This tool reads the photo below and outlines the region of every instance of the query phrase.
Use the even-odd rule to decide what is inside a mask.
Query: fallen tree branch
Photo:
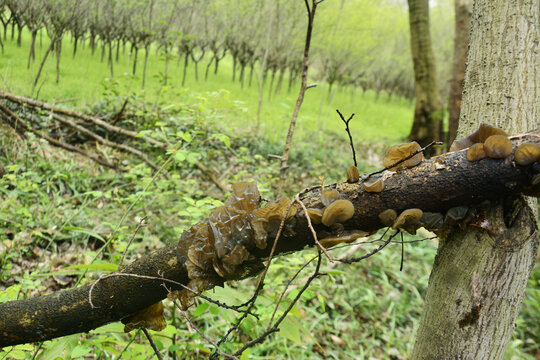
[[[140,151],[127,145],[118,143],[108,140],[78,124],[71,120],[67,118],[54,113],[52,113],[52,118],[78,131],[82,134],[86,135],[94,139],[99,143],[108,147],[115,148],[120,150],[134,155],[138,157],[148,164],[151,168],[157,171],[159,168],[156,164],[149,159],[147,155]]]
[[[47,140],[51,144],[65,149],[72,152],[76,152],[104,166],[114,169],[118,170],[122,170],[122,168],[100,157],[93,154],[87,152],[77,147],[67,143],[58,140],[35,129],[30,126],[23,120],[17,115],[4,105],[0,102],[0,111],[3,111],[4,117],[8,119],[8,124],[14,128],[14,129],[21,128],[25,129],[31,132],[40,138]],[[10,118],[14,120],[9,120]]]
[[[138,136],[137,132],[118,127],[110,124],[102,120],[102,119],[73,111],[57,107],[51,104],[43,102],[33,99],[15,95],[1,91],[0,92],[0,98],[2,98],[22,105],[35,107],[55,113],[62,114],[73,118],[77,118],[96,125],[100,126],[110,132],[119,134],[130,138],[142,140],[148,143],[166,150],[167,145],[150,137],[144,136]]]
[[[93,309],[88,299],[90,284],[77,288],[39,297],[0,304],[0,347],[29,342],[41,341],[69,334],[88,331],[110,322],[117,321],[163,299],[168,294],[163,284],[172,289],[181,288],[178,283],[187,284],[189,280],[185,266],[188,256],[175,244],[171,244],[134,262],[120,270],[125,276],[108,276],[93,285],[92,299]],[[365,192],[361,183],[354,184],[338,183],[333,186],[354,204],[355,215],[343,224],[345,230],[357,230],[372,231],[383,227],[378,218],[378,213],[390,208],[399,212],[412,208],[419,208],[425,211],[443,213],[447,210],[458,205],[473,206],[487,200],[498,201],[506,196],[515,195],[531,190],[531,180],[537,173],[536,166],[519,166],[514,161],[513,154],[502,160],[486,159],[476,162],[466,160],[465,151],[444,154],[424,162],[414,168],[398,172],[386,178],[384,191],[377,193]],[[303,212],[297,211],[288,236],[275,244],[275,254],[297,251],[316,245]],[[540,131],[511,137],[514,147],[523,142],[532,142],[540,144]],[[311,207],[320,202],[319,192],[309,192],[301,199],[306,207]],[[268,258],[272,246],[261,249],[253,247],[248,251],[258,259]],[[323,225],[313,225],[318,237],[329,229]],[[267,244],[273,244],[273,239],[268,237]],[[252,263],[243,263],[247,270]],[[247,277],[255,273],[247,273]]]

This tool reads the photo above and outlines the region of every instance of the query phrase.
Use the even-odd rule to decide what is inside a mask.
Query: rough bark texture
[[[463,85],[465,75],[469,38],[471,17],[473,0],[455,0],[455,24],[454,47],[452,75],[448,105],[449,111],[448,141],[447,143],[448,149],[456,137],[459,120],[462,99]]]
[[[418,330],[413,359],[502,359],[516,320],[531,270],[534,264],[538,246],[538,237],[535,218],[535,202],[524,202],[516,208],[508,203],[491,208],[488,218],[500,238],[494,240],[489,234],[468,228],[464,231],[451,232],[440,245],[430,280],[424,313]],[[470,45],[458,136],[468,133],[483,121],[502,128],[511,133],[539,127],[540,99],[538,95],[539,76],[539,14],[540,2],[536,0],[477,0],[474,4]],[[508,214],[519,208],[514,224],[509,221]],[[502,194],[496,194],[501,200],[506,197]]]
[[[441,112],[442,102],[436,76],[435,61],[431,44],[429,28],[429,11],[428,0],[408,0],[412,56],[414,68],[415,80],[415,95],[416,101],[413,125],[409,135],[409,139],[416,141],[423,146],[427,145],[430,141],[438,141],[442,139],[442,119]]]
[[[465,151],[446,154],[425,162],[414,168],[396,173],[385,180],[385,191],[378,193],[366,193],[361,184],[340,183],[335,186],[342,195],[352,201],[356,210],[354,217],[343,224],[346,230],[360,229],[368,231],[384,227],[377,218],[380,212],[389,208],[399,211],[418,207],[426,211],[443,212],[457,205],[475,205],[485,200],[496,199],[502,195],[518,194],[529,183],[532,176],[532,166],[516,166],[512,156],[502,160],[486,159],[479,162],[470,162],[465,159]],[[78,288],[20,301],[13,301],[0,304],[0,347],[21,343],[40,341],[74,333],[87,331],[113,321],[117,321],[150,305],[165,297],[168,293],[162,284],[175,288],[173,284],[162,281],[124,276],[113,276],[101,280],[95,285],[92,295],[92,301],[96,308],[92,308],[89,302],[90,283]],[[188,280],[184,264],[188,255],[176,250],[175,243],[146,256],[122,269],[123,273],[164,278],[187,284]],[[307,246],[314,246],[314,241],[303,214],[299,210],[291,224],[292,228],[277,243],[277,254],[301,250]],[[530,141],[540,143],[540,131],[513,137],[514,148],[519,142]],[[320,204],[320,194],[316,191],[306,195],[302,201],[309,207]],[[258,258],[268,257],[271,246],[263,250],[252,247],[249,251]],[[323,225],[314,225],[319,236],[331,230]],[[506,238],[497,238],[495,243],[504,242]],[[511,263],[503,263],[500,267],[509,267]],[[274,239],[268,238],[267,243],[272,244]],[[497,259],[505,254],[497,254]]]

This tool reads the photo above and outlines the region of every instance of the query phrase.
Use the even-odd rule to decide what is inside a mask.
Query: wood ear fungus
[[[339,199],[340,199],[340,195],[338,191],[334,189],[329,189],[327,190],[322,190],[321,193],[321,202],[322,202],[324,206],[328,206],[333,202]]]
[[[359,172],[357,167],[353,165],[354,166],[350,166],[347,170],[347,182],[350,183],[356,183],[359,181],[360,177]]]
[[[425,228],[431,231],[436,231],[442,229],[444,224],[444,218],[442,214],[441,213],[425,212],[424,212],[420,220],[420,224]]]
[[[416,230],[420,227],[420,220],[422,217],[423,213],[422,209],[414,208],[412,209],[408,209],[402,212],[398,217],[392,226],[393,229],[397,229],[404,230],[412,234],[416,234]]]
[[[308,215],[312,223],[317,224],[321,224],[322,221],[323,211],[322,209],[314,208],[309,208],[307,209]]]
[[[373,192],[378,193],[383,191],[384,187],[384,183],[382,179],[383,178],[371,178],[370,180],[364,181],[363,186],[366,192]]]
[[[347,233],[334,236],[330,236],[319,240],[320,244],[325,248],[329,248],[341,244],[346,243],[350,243],[361,237],[369,236],[369,233],[362,231],[358,230],[350,233]]]
[[[126,333],[139,328],[147,328],[155,331],[159,331],[163,330],[166,326],[166,321],[163,315],[163,306],[161,300],[160,302],[155,303],[124,319],[121,321],[125,324],[124,331]]]
[[[392,209],[387,209],[378,214],[378,217],[382,224],[386,226],[390,226],[393,224],[397,217],[397,212]]]
[[[348,220],[353,217],[354,213],[354,207],[352,203],[348,200],[336,200],[327,207],[325,209],[321,221],[326,226],[331,226],[337,223],[342,223]]]
[[[476,143],[484,143],[488,137],[494,135],[498,135],[509,136],[501,129],[497,128],[483,122],[476,131],[468,136],[457,139],[453,142],[450,148],[450,151],[457,151],[461,150],[466,149],[472,146]]]
[[[534,143],[527,142],[522,144],[518,146],[515,152],[514,156],[516,163],[522,166],[527,166],[532,164],[540,159],[540,146]]]
[[[421,149],[420,145],[416,142],[413,142],[401,145],[393,146],[388,149],[384,158],[383,163],[384,167],[388,167],[405,158],[411,155],[415,152]],[[394,170],[402,168],[409,168],[413,167],[417,165],[424,159],[422,153],[418,153],[418,154],[394,167],[390,168],[390,170]]]
[[[506,157],[511,154],[512,150],[512,143],[507,136],[503,135],[493,135],[488,137],[484,143],[484,150],[487,156],[491,158],[498,159],[502,159]]]
[[[472,162],[479,161],[485,158],[486,154],[484,150],[484,144],[481,143],[477,143],[473,145],[467,150],[466,156],[468,160]]]

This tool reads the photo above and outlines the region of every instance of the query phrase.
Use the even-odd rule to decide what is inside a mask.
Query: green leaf
[[[63,359],[64,349],[68,354],[71,349],[77,345],[79,335],[76,334],[68,336],[52,341],[50,346],[44,351],[42,356],[39,360],[57,360],[58,358]]]
[[[319,293],[318,295],[317,293],[317,297],[322,307],[322,311],[325,312],[325,301],[323,296]]]
[[[209,307],[209,304],[207,303],[202,303],[198,305],[193,312],[193,316],[196,317],[198,317],[202,315],[206,312]]]
[[[298,321],[298,324],[289,317],[286,317],[280,325],[280,334],[293,342],[298,345],[302,344],[299,327],[303,327]]]
[[[10,358],[19,360],[20,359],[25,359],[26,357],[26,353],[22,350],[17,350],[19,349],[9,352],[9,354]]]
[[[81,357],[86,355],[92,350],[90,347],[82,345],[79,345],[75,347],[71,353],[71,357]]]

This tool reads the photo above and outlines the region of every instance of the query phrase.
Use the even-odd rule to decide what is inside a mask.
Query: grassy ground
[[[136,166],[123,177],[37,140],[22,143],[13,138],[8,130],[1,128],[0,136],[2,148],[1,159],[9,173],[0,180],[0,255],[0,301],[37,295],[64,287],[58,274],[69,278],[71,286],[81,271],[65,270],[70,265],[87,264],[94,258],[104,239],[114,238],[111,246],[98,258],[98,262],[117,263],[141,216],[148,216],[148,225],[137,234],[128,254],[129,261],[146,251],[173,241],[192,223],[201,219],[222,199],[222,194],[186,161],[174,164],[169,177],[150,182],[150,173],[145,166]],[[123,54],[115,68],[115,80],[108,80],[108,67],[85,48],[72,60],[69,41],[65,40],[60,85],[54,85],[54,63],[47,64],[45,82],[40,88],[38,97],[52,102],[76,98],[63,105],[105,111],[118,108],[124,95],[132,95],[132,101],[159,103],[170,111],[165,123],[177,125],[194,138],[185,149],[187,159],[192,155],[219,170],[227,182],[256,178],[266,198],[273,198],[272,187],[279,166],[265,155],[280,152],[296,93],[283,91],[268,102],[266,92],[260,134],[254,132],[258,94],[256,87],[241,89],[238,83],[231,83],[231,61],[224,61],[219,74],[197,84],[190,66],[186,88],[180,87],[181,67],[171,63],[170,86],[160,87],[163,60],[151,53],[146,91],[140,91],[140,62],[137,76],[124,75],[130,68],[128,56]],[[329,275],[317,280],[284,323],[279,333],[249,351],[250,359],[287,358],[332,359],[407,359],[411,353],[415,329],[420,317],[429,274],[436,250],[436,242],[426,241],[406,246],[404,271],[399,272],[400,246],[391,246],[378,256],[349,267],[325,264],[323,270]],[[387,143],[395,143],[406,135],[411,121],[412,106],[405,100],[380,98],[376,103],[372,93],[351,95],[350,91],[338,91],[331,104],[320,104],[324,89],[322,85],[309,91],[302,109],[292,157],[289,192],[318,182],[318,175],[324,175],[329,182],[343,178],[345,166],[351,162],[347,140],[335,112],[337,106],[344,114],[357,113],[353,128],[362,172],[380,164],[379,154]],[[19,347],[7,357],[53,359],[60,358],[145,359],[152,357],[152,351],[141,333],[125,335],[121,324],[116,322],[87,334],[70,336],[44,343],[40,349],[33,345]],[[312,249],[279,259],[272,268],[269,281],[257,309],[262,316],[262,322],[247,321],[225,350],[246,341],[261,332],[285,283],[300,266],[314,255]],[[536,267],[508,355],[507,359],[534,359],[538,354],[539,278],[540,270]],[[203,359],[208,357],[209,345],[180,319],[171,315],[172,304],[166,303],[169,326],[162,333],[153,333],[157,344],[177,358]],[[18,94],[31,95],[36,63],[29,72],[25,69],[28,38],[24,36],[22,49],[9,40],[0,61],[2,88]],[[235,319],[231,312],[200,302],[189,314],[210,338],[219,339]],[[212,297],[242,302],[250,295],[256,280],[248,279],[211,292]],[[291,299],[309,272],[309,267],[285,298]],[[92,281],[100,272],[91,274],[85,281]],[[230,140],[230,146],[225,146],[222,135]],[[151,118],[141,105],[142,116]],[[125,212],[130,204],[135,204],[131,212]]]
[[[139,52],[136,76],[131,76],[133,59],[128,55],[129,49],[121,50],[119,61],[114,63],[114,78],[110,78],[110,72],[106,60],[100,61],[100,48],[92,55],[89,46],[79,46],[76,57],[72,57],[72,45],[67,37],[63,42],[60,70],[60,85],[56,85],[55,59],[48,58],[40,83],[33,92],[32,86],[39,64],[48,45],[48,38],[44,34],[42,47],[39,41],[36,47],[36,61],[26,70],[28,51],[30,38],[25,31],[21,48],[16,47],[12,41],[7,41],[5,52],[0,58],[0,80],[3,88],[14,93],[38,96],[52,102],[73,99],[68,106],[95,105],[106,91],[113,89],[120,95],[135,93],[149,102],[157,101],[172,104],[181,92],[203,92],[225,91],[229,98],[245,109],[245,116],[229,119],[233,128],[241,128],[252,134],[256,127],[258,97],[257,74],[254,74],[251,87],[247,81],[243,90],[238,82],[232,82],[232,60],[227,56],[220,64],[220,70],[216,76],[211,70],[207,82],[204,78],[207,58],[199,64],[199,82],[195,82],[194,65],[189,65],[185,87],[181,87],[183,63],[174,58],[170,61],[168,83],[164,89],[161,85],[164,68],[164,58],[151,49],[149,59],[145,90],[141,90],[144,50]],[[384,94],[377,102],[372,91],[363,94],[359,91],[354,92],[349,89],[337,89],[336,93],[328,94],[327,86],[320,83],[317,87],[308,90],[299,116],[297,138],[302,141],[310,137],[313,130],[319,132],[322,140],[326,139],[325,133],[342,127],[334,109],[338,108],[346,115],[356,113],[353,129],[355,138],[375,143],[385,138],[395,143],[407,135],[412,118],[412,104],[402,99],[387,100]],[[270,81],[266,82],[261,118],[261,133],[272,141],[281,142],[285,136],[296,99],[299,83],[295,83],[291,92],[287,92],[287,78],[277,96],[273,93],[270,102],[268,91]]]

